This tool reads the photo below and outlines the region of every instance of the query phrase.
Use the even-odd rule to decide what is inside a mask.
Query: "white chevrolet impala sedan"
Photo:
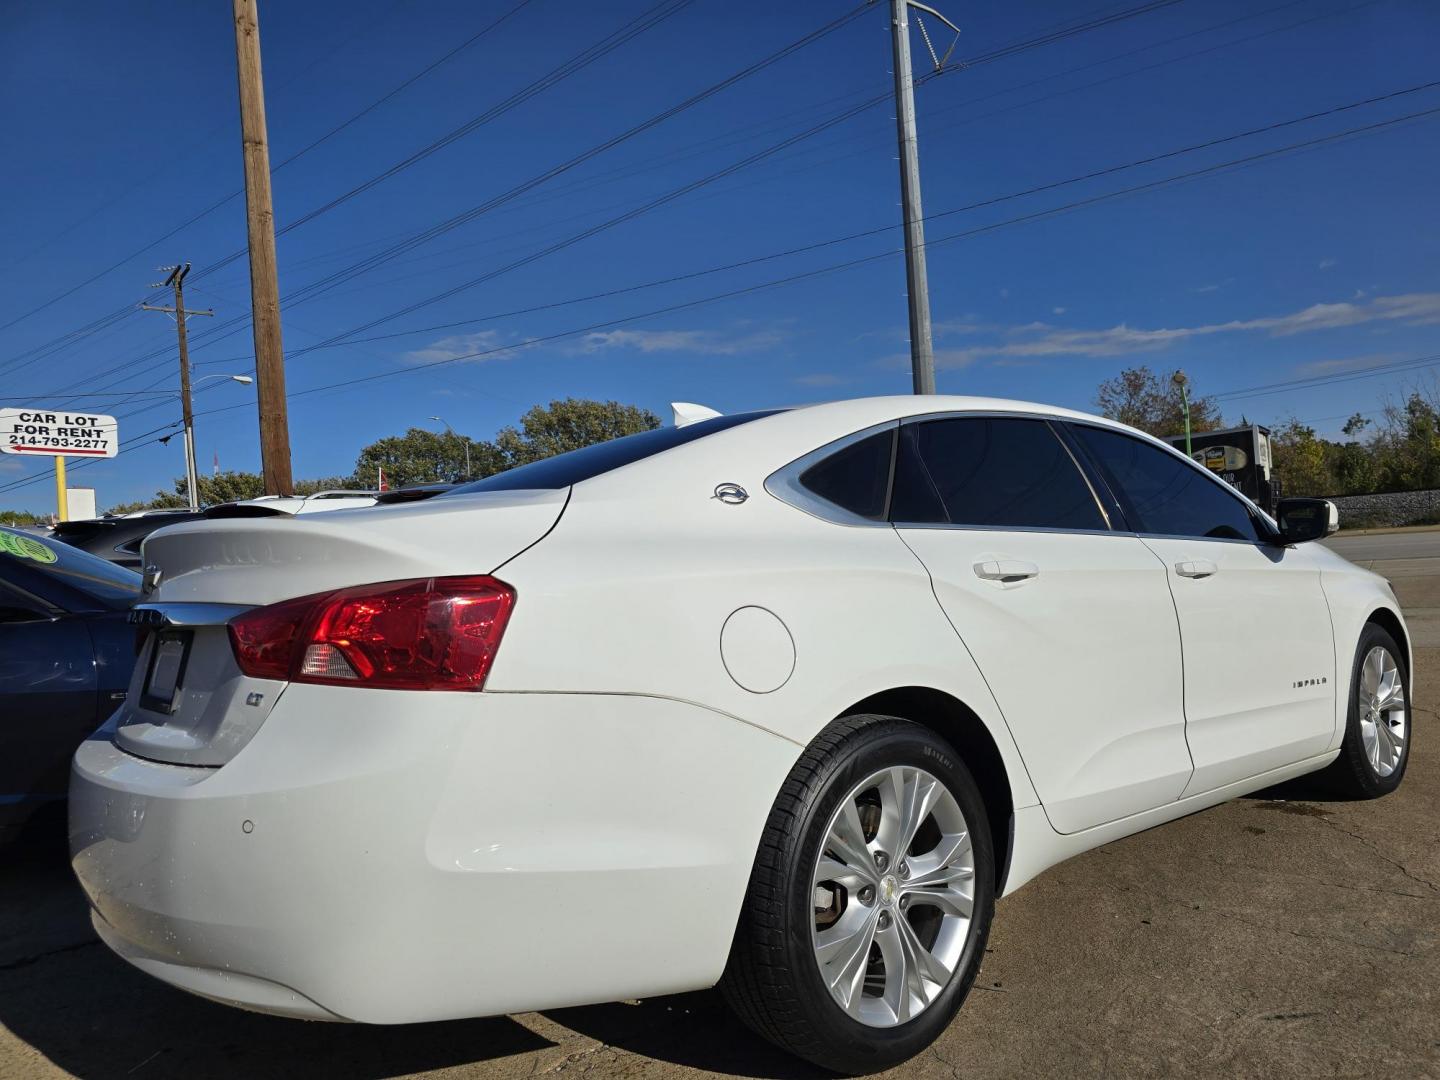
[[[840,1072],[871,1072],[916,1054],[950,1022],[978,972],[996,899],[1070,855],[1317,769],[1354,797],[1382,796],[1401,783],[1409,750],[1410,647],[1388,583],[1310,542],[1335,528],[1331,503],[1289,499],[1274,521],[1204,468],[1162,443],[1114,423],[1046,406],[962,397],[891,397],[736,415],[677,408],[681,423],[521,467],[413,506],[177,525],[146,540],[146,595],[134,616],[148,631],[125,705],[75,755],[71,805],[72,858],[102,940],[130,963],[176,986],[232,1005],[295,1017],[391,1024],[532,1010],[720,986],[748,1025],[793,1053]]]

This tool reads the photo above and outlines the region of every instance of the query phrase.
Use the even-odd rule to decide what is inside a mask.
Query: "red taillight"
[[[369,585],[287,601],[245,613],[228,623],[231,642],[240,669],[248,676],[300,682],[414,690],[480,690],[483,686],[516,599],[513,588],[488,576],[409,580]]]

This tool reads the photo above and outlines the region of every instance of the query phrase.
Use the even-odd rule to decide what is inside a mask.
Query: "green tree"
[[[1416,490],[1440,486],[1440,412],[1432,401],[1416,390],[1401,405],[1391,404],[1386,406],[1382,426],[1373,443],[1378,483],[1383,490]]]
[[[1185,429],[1183,403],[1179,387],[1173,382],[1173,372],[1160,377],[1147,366],[1127,369],[1099,386],[1095,402],[1103,415],[1161,438],[1182,435]],[[1218,429],[1224,424],[1220,410],[1212,397],[1196,397],[1192,394],[1190,401],[1191,430],[1196,433]]]
[[[1322,496],[1336,493],[1336,479],[1330,467],[1328,447],[1332,445],[1318,438],[1313,428],[1292,417],[1271,432],[1272,474],[1280,479],[1285,496]]]
[[[661,420],[650,410],[613,401],[603,402],[582,399],[569,398],[553,401],[547,406],[534,406],[522,416],[519,429],[507,426],[496,436],[496,444],[509,468],[623,436],[658,428]]]
[[[49,519],[48,515],[28,511],[12,510],[0,510],[0,525],[13,526],[48,524]]]
[[[356,462],[355,483],[366,488],[375,488],[379,469],[383,467],[386,483],[390,487],[483,478],[501,470],[506,464],[505,458],[493,443],[474,440],[459,434],[412,427],[403,435],[383,438],[364,447]],[[466,446],[469,450],[469,474],[466,473]]]

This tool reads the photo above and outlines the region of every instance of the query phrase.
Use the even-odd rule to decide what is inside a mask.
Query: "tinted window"
[[[838,451],[806,469],[799,478],[799,483],[815,495],[859,516],[874,519],[884,519],[890,478],[890,468],[895,432],[893,428],[858,441]]]
[[[1107,527],[1089,487],[1064,445],[1046,422],[1040,420],[971,417],[903,425],[890,517],[897,522],[938,522],[991,527],[1037,527],[1102,530]]]
[[[499,473],[484,479],[461,485],[441,494],[437,498],[469,493],[508,490],[554,489],[566,487],[717,432],[773,414],[775,410],[728,415],[692,423],[682,427],[668,427],[626,436],[561,454]]]
[[[1246,506],[1239,498],[1184,459],[1130,436],[1085,425],[1073,425],[1071,430],[1105,470],[1117,495],[1126,503],[1126,516],[1137,531],[1155,534],[1250,540],[1259,540],[1256,526]]]
[[[133,571],[113,564],[62,542],[16,530],[0,529],[0,574],[9,566],[19,566],[76,590],[105,607],[124,608],[139,597],[141,577]]]

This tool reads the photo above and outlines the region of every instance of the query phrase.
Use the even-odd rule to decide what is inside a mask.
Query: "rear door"
[[[940,603],[986,679],[1010,727],[1051,821],[1060,832],[1072,832],[1165,804],[1178,798],[1193,771],[1184,736],[1180,639],[1163,567],[1139,539],[1116,528],[1061,437],[1048,420],[1010,415],[958,415],[909,421],[901,426],[891,516],[900,535],[928,568]]]
[[[1112,429],[1075,423],[1070,430],[1099,467],[1143,541],[1165,567],[1183,637],[1186,731],[1196,770],[1186,794],[1214,789],[1325,752],[1334,730],[1335,656],[1332,626],[1317,567],[1305,550],[1271,543],[1269,529],[1229,486],[1180,454]]]

